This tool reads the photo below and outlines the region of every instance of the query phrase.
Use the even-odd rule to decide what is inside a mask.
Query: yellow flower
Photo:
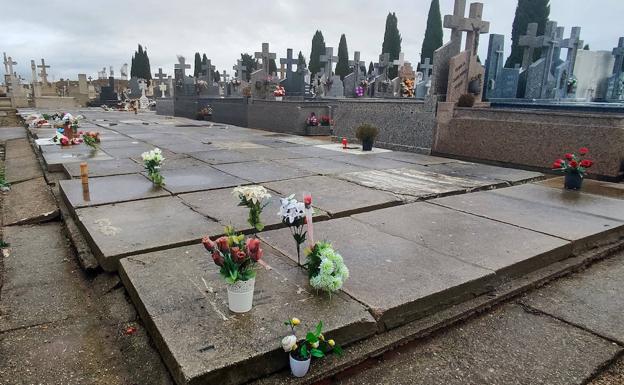
[[[320,334],[319,336],[319,340],[324,341],[325,339],[323,334]]]
[[[319,343],[318,341],[311,344],[311,346],[312,348],[317,349],[319,347]]]
[[[299,325],[301,321],[297,318],[292,318],[291,321],[290,321],[293,326],[295,326]]]
[[[330,347],[334,347],[335,345],[335,341],[332,339],[328,340],[327,342]]]

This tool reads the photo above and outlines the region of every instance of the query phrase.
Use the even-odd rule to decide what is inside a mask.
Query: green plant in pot
[[[379,133],[379,129],[373,125],[367,124],[363,124],[356,128],[356,136],[358,140],[362,143],[362,151],[371,151],[375,140]]]

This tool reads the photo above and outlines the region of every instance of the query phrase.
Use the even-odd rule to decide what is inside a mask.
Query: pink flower
[[[227,237],[219,237],[215,242],[221,252],[227,252],[229,249],[229,245]]]
[[[312,198],[311,195],[305,195],[303,201],[304,199],[304,203],[306,206],[310,206],[312,202]]]
[[[218,250],[214,250],[212,253],[212,257],[214,262],[217,266],[222,267],[224,264],[224,259],[220,252]]]
[[[206,250],[211,251],[213,251],[216,245],[208,236],[204,236],[206,237],[202,238],[202,243],[206,249]]]
[[[251,238],[246,240],[246,248],[250,258],[256,262],[260,260],[261,259],[263,255],[263,251],[260,246],[260,242],[257,238]]]
[[[239,264],[245,261],[246,257],[247,257],[244,251],[240,250],[240,248],[238,247],[234,247],[230,249],[231,256],[234,262]]]

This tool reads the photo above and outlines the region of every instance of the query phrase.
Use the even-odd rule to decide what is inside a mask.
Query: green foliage
[[[11,245],[3,240],[0,240],[0,249],[3,248],[11,247],[9,246]]]
[[[506,62],[504,67],[512,68],[517,64],[521,64],[523,56],[523,48],[518,46],[520,36],[525,35],[529,23],[538,23],[538,36],[543,35],[550,13],[550,0],[518,0],[518,2],[512,27],[512,48],[511,53]],[[540,50],[536,49],[534,55],[535,60],[540,54]]]
[[[374,65],[372,61],[369,64],[368,71],[368,75],[371,75],[374,71]]]
[[[309,69],[312,79],[321,69],[320,56],[325,54],[326,44],[322,32],[319,30],[317,30],[314,35],[312,41],[312,46],[309,61]]]
[[[342,34],[340,40],[338,48],[338,60],[335,71],[336,75],[340,76],[341,80],[344,80],[344,77],[349,74],[349,56],[346,38],[345,34]]]
[[[146,48],[145,51],[140,43],[137,50],[134,54],[132,58],[131,65],[131,77],[141,78],[147,80],[151,80],[152,78],[149,59]]]
[[[298,56],[297,71],[303,72],[303,69],[307,68],[307,65],[306,60],[301,51],[300,50]]]
[[[199,72],[202,76],[206,76],[207,75],[206,71],[202,69],[203,66],[208,64],[208,59],[205,53],[204,53],[202,57],[201,64],[199,71]]]
[[[443,35],[442,22],[439,3],[439,0],[432,0],[428,14],[427,25],[421,51],[421,63],[424,63],[426,57],[433,61],[433,57],[434,51],[441,47],[443,44]]]
[[[379,133],[379,129],[376,127],[372,125],[368,124],[363,124],[359,126],[358,126],[356,130],[356,135],[357,139],[361,141],[361,142],[365,140],[373,140],[377,137]]]
[[[197,52],[195,53],[194,62],[194,77],[196,78],[200,76],[202,69],[201,70],[202,64],[201,57],[199,52]]]
[[[277,73],[277,67],[275,59],[270,59],[269,64],[269,73],[272,75]]]
[[[382,54],[389,53],[391,62],[399,58],[399,55],[401,51],[401,45],[402,39],[398,27],[398,20],[395,13],[389,13],[386,20],[384,39],[382,46]],[[398,69],[391,65],[388,71],[388,76],[392,79],[398,75]]]
[[[590,50],[590,48],[589,44],[585,44],[583,50]]]
[[[258,65],[258,63],[256,59],[251,55],[246,53],[242,53],[241,55],[241,59],[242,65],[246,67],[246,81],[249,81],[251,77],[251,73],[257,69]]]

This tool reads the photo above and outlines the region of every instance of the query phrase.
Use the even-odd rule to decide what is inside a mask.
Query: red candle
[[[342,143],[343,149],[347,149],[347,141],[346,137],[343,137],[342,139]]]

